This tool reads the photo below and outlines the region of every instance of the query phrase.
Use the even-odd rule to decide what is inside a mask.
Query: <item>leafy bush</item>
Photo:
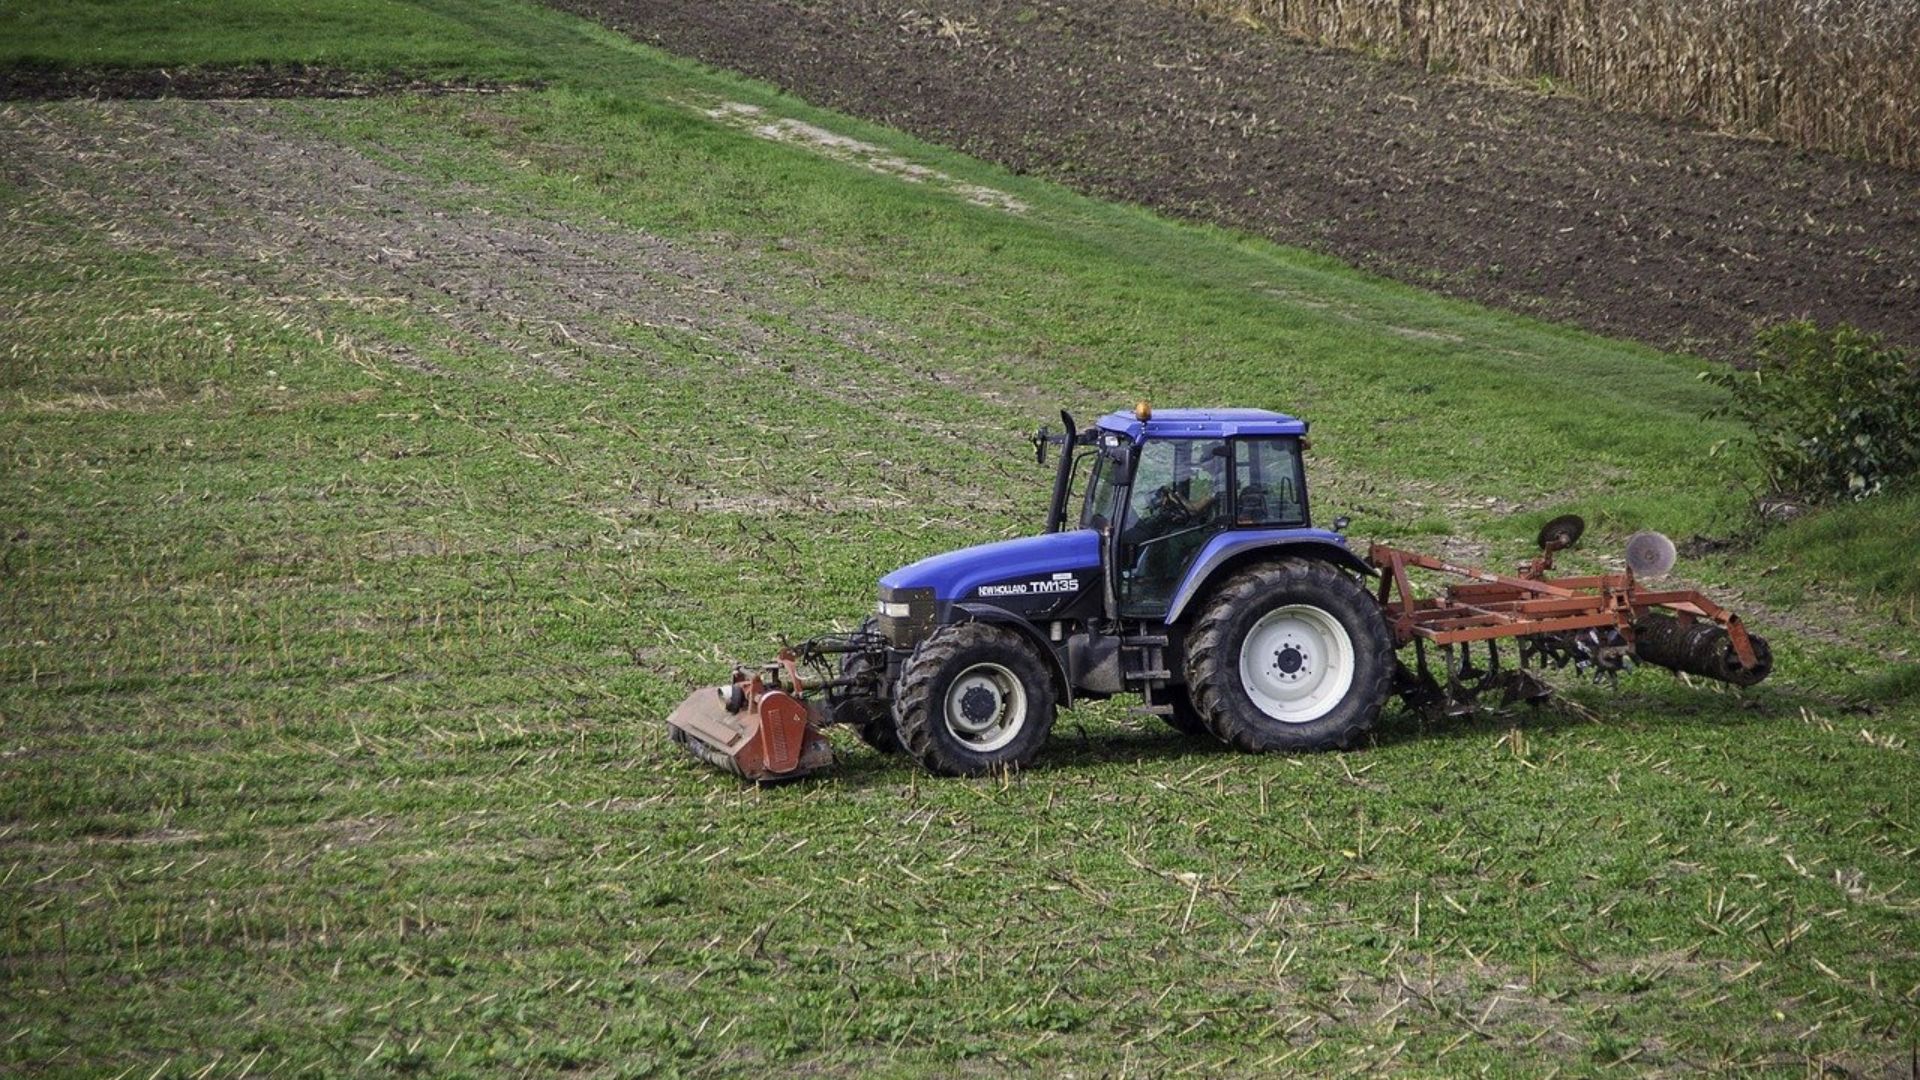
[[[1756,366],[1750,370],[1722,370],[1701,376],[1732,391],[1732,401],[1715,412],[1747,423],[1773,493],[1814,501],[1838,498],[1866,498],[1920,474],[1920,362],[1875,336],[1844,325],[1825,330],[1806,320],[1772,325],[1757,336]]]

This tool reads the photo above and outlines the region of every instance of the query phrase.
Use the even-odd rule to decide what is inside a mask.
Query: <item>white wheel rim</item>
[[[1303,724],[1318,720],[1333,710],[1347,695],[1354,681],[1355,651],[1350,635],[1335,618],[1321,608],[1305,605],[1285,605],[1265,614],[1250,630],[1243,641],[1239,661],[1240,679],[1250,700],[1264,714],[1285,724]]]
[[[954,678],[945,696],[943,713],[947,730],[971,752],[989,752],[1005,746],[1018,736],[1028,717],[1028,699],[1024,685],[1007,667],[993,663],[980,663],[967,668]]]

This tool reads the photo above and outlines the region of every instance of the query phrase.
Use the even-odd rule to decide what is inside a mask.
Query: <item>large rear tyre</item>
[[[1376,601],[1360,584],[1330,565],[1319,561],[1290,559],[1248,568],[1225,581],[1207,602],[1187,640],[1187,680],[1199,718],[1218,738],[1244,751],[1318,751],[1353,747],[1371,730],[1388,695],[1394,668],[1392,640]]]
[[[836,719],[851,726],[862,741],[883,754],[898,754],[902,747],[897,735],[889,702],[882,696],[861,696],[848,699],[838,707]],[[839,672],[842,679],[863,680],[871,679],[877,684],[879,679],[884,678],[885,670],[877,670],[872,654],[855,652],[846,654],[842,659]],[[861,626],[859,633],[864,637],[878,632],[877,618],[869,617]]]
[[[1054,684],[1040,657],[1018,633],[979,622],[940,628],[919,645],[903,667],[893,705],[893,722],[904,750],[934,774],[975,777],[996,770],[1026,768],[1044,745],[1056,714]]]

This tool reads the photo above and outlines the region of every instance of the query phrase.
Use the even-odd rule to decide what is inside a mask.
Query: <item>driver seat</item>
[[[1262,523],[1272,520],[1273,516],[1270,490],[1266,484],[1250,484],[1240,489],[1238,494],[1237,523],[1245,525]]]

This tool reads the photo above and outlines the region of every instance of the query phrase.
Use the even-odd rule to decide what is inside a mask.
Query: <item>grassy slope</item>
[[[510,41],[491,40],[475,33],[454,12],[438,13],[402,0],[321,0],[315,3],[263,0],[234,3],[223,0],[67,0],[57,3],[8,4],[0,13],[0,65],[94,69],[302,63],[374,72],[396,69],[423,73],[446,72],[485,78],[530,79],[540,77],[546,68],[538,53]]]
[[[1784,584],[1796,600],[1807,596],[1806,586],[1822,581],[1843,583],[1872,610],[1883,613],[1907,626],[1920,625],[1920,491],[1908,491],[1810,515],[1762,537],[1757,555],[1795,570]]]
[[[1362,535],[1476,534],[1504,553],[1541,516],[1578,507],[1612,540],[1637,527],[1715,530],[1738,513],[1740,473],[1704,451],[1730,431],[1690,419],[1711,398],[1684,361],[1367,281],[1321,260],[1076,199],[518,6],[446,4],[392,24],[434,27],[431,44],[377,33],[346,3],[323,49],[333,64],[508,67],[536,55],[552,90],[508,99],[371,101],[285,109],[281,122],[474,187],[503,211],[593,215],[745,259],[791,314],[755,364],[676,333],[615,326],[639,356],[546,380],[471,342],[453,351],[425,311],[334,311],[322,333],[264,303],[199,290],[166,258],[116,247],[24,189],[0,189],[17,256],[0,271],[6,330],[6,632],[0,801],[7,1063],[35,1068],[426,1069],[924,1068],[965,1058],[1103,1069],[1406,1066],[1446,1069],[1744,1062],[1796,1067],[1806,1054],[1890,1058],[1911,1040],[1920,962],[1904,891],[1912,870],[1916,718],[1910,670],[1790,632],[1779,636],[1783,676],[1750,696],[1691,690],[1647,674],[1510,730],[1499,717],[1423,732],[1402,718],[1363,756],[1248,760],[1197,747],[1110,707],[1069,715],[1043,770],[1006,783],[932,782],[858,750],[831,783],[745,792],[684,765],[651,725],[688,685],[766,651],[772,633],[858,619],[878,571],[927,552],[1031,527],[1046,479],[1019,464],[1018,434],[1058,402],[1088,411],[1135,397],[1293,407],[1317,422],[1322,507],[1354,507]],[[1034,204],[1018,219],[716,127],[679,102],[749,100],[891,146]],[[223,60],[315,56],[313,41],[161,32],[119,56]],[[435,379],[358,355],[339,336],[409,339],[452,374]],[[775,512],[690,513],[695,494],[827,490],[828,506],[774,499]],[[807,328],[817,315],[885,342],[881,359]],[[73,55],[49,33],[22,52]]]

